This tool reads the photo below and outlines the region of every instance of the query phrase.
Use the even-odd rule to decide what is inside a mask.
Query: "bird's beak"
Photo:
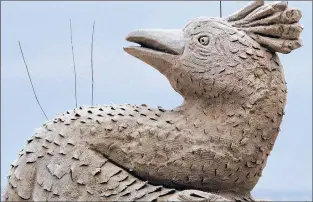
[[[145,30],[137,30],[130,33],[126,38],[127,41],[136,43],[141,46],[135,46],[125,47],[124,50],[128,53],[135,57],[152,66],[164,74],[168,69],[183,52],[185,45],[185,41],[181,30],[164,30],[149,29]]]

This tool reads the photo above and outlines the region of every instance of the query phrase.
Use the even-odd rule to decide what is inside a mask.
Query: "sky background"
[[[91,105],[91,85],[90,52],[92,25],[95,19],[94,52],[94,75],[95,83],[94,100],[95,104],[120,104],[127,103],[140,104],[145,103],[153,107],[160,105],[166,108],[172,108],[181,104],[182,98],[171,87],[167,80],[159,72],[123,51],[123,47],[130,45],[125,40],[125,36],[132,30],[140,28],[158,28],[171,29],[182,28],[189,20],[201,16],[215,17],[219,15],[219,1],[201,2],[106,2],[1,2],[1,188],[5,187],[9,166],[17,157],[17,153],[24,147],[26,140],[34,134],[34,129],[40,126],[46,121],[35,100],[20,53],[18,42],[20,40],[38,97],[47,115],[51,120],[56,114],[75,108],[74,89],[74,80],[70,39],[69,19],[72,19],[73,39],[77,73],[77,92],[79,105]],[[304,46],[287,55],[280,54],[280,59],[284,67],[288,90],[288,98],[286,111],[278,138],[260,180],[253,191],[254,197],[275,200],[312,200],[312,2],[289,1],[289,7],[297,7],[302,10],[303,16],[301,23],[304,27],[302,38]],[[223,15],[228,16],[242,7],[248,2],[223,2]]]

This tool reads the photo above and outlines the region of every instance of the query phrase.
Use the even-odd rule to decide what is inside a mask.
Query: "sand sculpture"
[[[126,39],[141,45],[124,48],[126,52],[155,68],[167,78],[174,89],[184,97],[184,104],[170,111],[162,108],[152,109],[145,105],[137,106],[129,104],[123,105],[83,106],[59,115],[39,128],[21,151],[17,160],[12,164],[5,196],[5,200],[66,201],[74,200],[121,201],[142,201],[239,200],[253,200],[250,192],[257,183],[278,135],[286,101],[286,88],[283,69],[276,52],[288,53],[301,46],[299,36],[302,30],[299,21],[301,17],[301,10],[288,8],[286,2],[266,4],[262,1],[256,1],[227,18],[199,18],[191,21],[181,30],[138,30],[130,33]]]

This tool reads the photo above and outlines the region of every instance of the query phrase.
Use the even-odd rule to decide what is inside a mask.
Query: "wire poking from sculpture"
[[[93,106],[94,91],[94,78],[93,63],[93,46],[94,32],[95,22],[94,20],[92,33],[91,48],[91,66],[92,82],[92,104]]]
[[[77,106],[77,91],[76,87],[77,85],[76,72],[75,59],[74,55],[74,51],[72,39],[72,31],[71,18],[70,20],[70,31],[71,47],[72,51],[73,65],[74,71],[75,87],[75,96],[76,108]]]
[[[220,18],[222,18],[222,1],[220,0]]]
[[[48,118],[41,105],[36,94],[32,81],[29,71],[28,67],[26,63],[22,49],[20,42],[21,41],[18,41],[22,57],[27,71],[28,75],[32,88],[34,94],[37,102],[40,108],[47,120],[48,120]]]

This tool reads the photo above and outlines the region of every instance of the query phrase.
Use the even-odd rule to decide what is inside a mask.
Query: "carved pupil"
[[[205,36],[203,36],[198,39],[198,40],[200,43],[201,44],[205,46],[209,44],[209,37]]]

